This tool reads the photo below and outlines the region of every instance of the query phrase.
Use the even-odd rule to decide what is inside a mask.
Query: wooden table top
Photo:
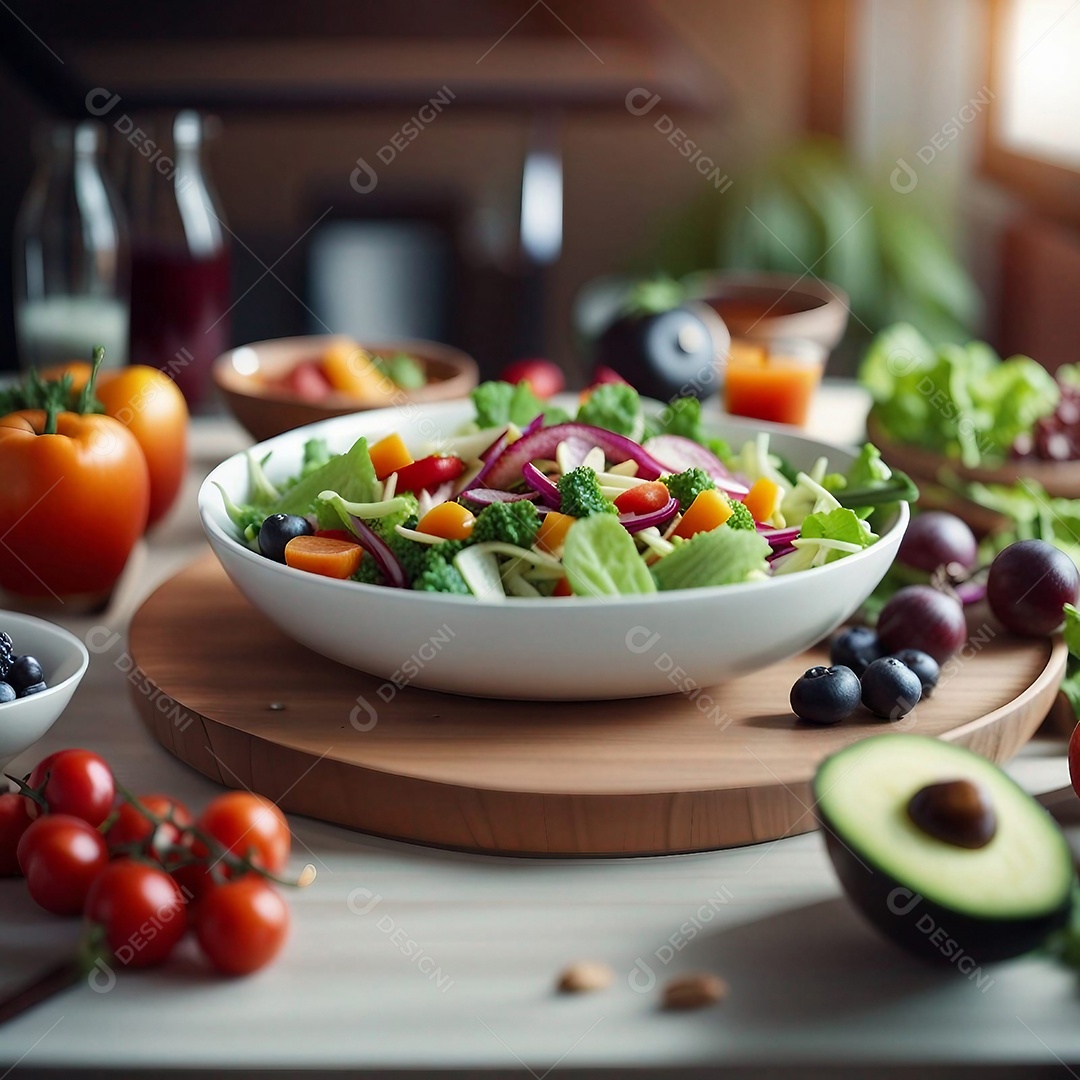
[[[905,957],[868,930],[843,899],[817,833],[724,852],[629,860],[529,860],[467,855],[381,840],[294,816],[294,872],[310,861],[320,871],[313,886],[291,894],[292,938],[278,962],[249,980],[229,981],[208,975],[186,942],[180,957],[158,971],[123,975],[104,993],[81,984],[0,1028],[0,1067],[67,1076],[96,1070],[156,1073],[161,1069],[319,1074],[466,1071],[543,1076],[635,1068],[659,1077],[693,1072],[756,1077],[931,1076],[967,1066],[982,1076],[1063,1076],[1080,1060],[1075,976],[1039,955],[989,967],[980,985],[952,968],[933,970]],[[106,755],[123,783],[140,791],[166,790],[197,809],[222,790],[151,742],[128,699],[125,630],[132,611],[154,586],[206,550],[194,510],[198,477],[244,442],[238,430],[222,420],[195,423],[193,472],[180,504],[152,538],[105,616],[60,620],[96,643],[122,636],[96,654],[74,702],[45,740],[11,767],[24,772],[48,750],[81,744]],[[19,881],[0,881],[0,991],[8,991],[65,958],[79,928],[36,909]],[[719,1007],[677,1015],[658,1009],[660,985],[674,973],[712,970],[729,982],[730,998]],[[1038,741],[1010,769],[1030,790],[1050,790],[1068,782],[1063,743]],[[562,967],[587,958],[608,962],[617,973],[613,986],[601,993],[557,997],[553,986]],[[861,397],[847,387],[822,394],[817,423],[857,435]]]

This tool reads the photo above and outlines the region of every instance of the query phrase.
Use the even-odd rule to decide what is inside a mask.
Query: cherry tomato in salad
[[[464,462],[460,457],[433,455],[414,462],[397,471],[397,491],[417,491],[433,489],[460,476],[464,470]]]
[[[17,851],[19,865],[26,879],[29,893],[40,906],[55,914],[72,915],[81,912],[92,883],[109,862],[105,840],[95,828],[82,819],[67,814],[50,814],[32,822],[20,840]]]
[[[203,897],[194,913],[195,934],[202,949],[211,963],[218,971],[232,975],[245,975],[264,967],[278,954],[288,935],[289,913],[286,903],[274,888],[257,875],[248,875],[242,878],[214,888]]]
[[[671,498],[668,488],[660,482],[647,482],[628,489],[614,500],[616,507],[621,514],[644,514],[659,510],[666,506]]]
[[[524,381],[528,383],[533,393],[539,398],[547,398],[562,391],[565,387],[565,377],[561,368],[550,360],[535,358],[518,360],[506,366],[501,373],[502,380],[514,384]]]
[[[85,899],[85,917],[90,923],[101,927],[113,959],[124,967],[151,967],[165,960],[186,931],[187,919],[185,901],[175,881],[163,871],[129,858],[121,858],[112,862],[96,877]]]
[[[42,794],[48,805],[50,813],[65,814],[80,818],[94,826],[100,825],[112,810],[115,797],[115,783],[110,768],[100,756],[89,751],[78,749],[64,749],[49,755],[38,764],[31,773],[28,786]],[[43,811],[39,804],[32,803],[29,812],[32,818],[40,817]]]
[[[239,856],[250,855],[252,862],[271,873],[280,873],[286,865],[290,850],[291,836],[288,824],[280,809],[269,799],[245,792],[230,792],[213,800],[205,809],[198,822],[200,828],[222,844],[226,849]]]
[[[135,844],[142,844],[153,835],[152,855],[160,860],[162,851],[168,847],[180,844],[182,837],[182,828],[191,824],[193,819],[190,813],[182,803],[160,794],[138,796],[139,807],[125,800],[115,807],[115,819],[105,835],[111,852]],[[147,814],[159,819],[173,818],[156,827]]]
[[[18,793],[10,792],[0,795],[0,877],[8,877],[17,876],[21,873],[17,855],[18,845],[23,835],[33,820],[28,813],[30,800]]]

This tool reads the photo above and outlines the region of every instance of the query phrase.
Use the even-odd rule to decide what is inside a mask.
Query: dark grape
[[[964,643],[967,633],[966,621],[961,603],[944,593],[927,585],[912,585],[901,589],[887,602],[879,617],[877,629],[879,639],[885,651],[895,653],[908,649],[917,649],[928,654],[940,665]]]
[[[1005,627],[1016,634],[1028,636],[1045,636],[1054,632],[1062,623],[1064,603],[1076,604],[1080,590],[1080,573],[1071,559],[1059,549],[1045,541],[1032,539],[1011,544],[998,554],[991,565],[987,585],[987,596],[992,611]]]
[[[859,679],[851,669],[845,666],[818,666],[808,670],[793,684],[789,699],[792,710],[797,716],[811,723],[823,725],[832,725],[840,722],[852,713],[860,702],[861,690]]]
[[[923,698],[929,697],[937,685],[941,674],[939,665],[932,657],[918,649],[905,649],[898,652],[895,657],[907,666],[921,681]]]
[[[882,656],[876,633],[865,627],[851,627],[837,634],[830,643],[830,660],[833,665],[840,665],[850,668],[857,676],[861,676],[869,664]]]
[[[931,573],[939,567],[955,563],[964,569],[970,569],[977,561],[977,540],[968,525],[955,515],[939,511],[931,511],[917,515],[911,522],[901,543],[896,560],[906,566]]]

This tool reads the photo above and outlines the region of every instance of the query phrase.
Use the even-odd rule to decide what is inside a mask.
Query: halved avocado
[[[864,739],[824,760],[813,782],[818,817],[825,832],[828,852],[847,895],[876,928],[900,945],[928,959],[969,965],[1015,956],[1036,948],[1068,920],[1075,874],[1072,854],[1063,833],[1042,807],[996,766],[964,748],[930,738],[907,734],[888,734]],[[991,838],[981,847],[968,847],[940,838],[915,822],[908,810],[913,796],[932,785],[969,780],[992,811]]]

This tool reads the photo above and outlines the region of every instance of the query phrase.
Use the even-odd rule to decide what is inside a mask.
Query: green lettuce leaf
[[[690,539],[677,544],[674,551],[660,559],[651,569],[657,585],[663,591],[686,588],[717,586],[744,582],[756,573],[764,573],[767,569],[766,558],[771,550],[768,542],[757,532],[719,528],[709,531],[697,533]]]
[[[572,593],[577,596],[606,596],[642,594],[656,592],[656,585],[637,550],[634,540],[614,515],[595,514],[577,521],[568,531],[564,547],[563,562]]]
[[[349,502],[360,503],[376,502],[381,489],[369,455],[366,438],[360,437],[347,453],[333,457],[322,466],[309,473],[293,486],[267,511],[267,515],[279,513],[302,515],[311,512],[320,493],[327,490],[333,491]],[[332,527],[345,528],[344,523]]]
[[[489,381],[481,384],[472,391],[471,397],[477,414],[476,421],[479,428],[502,427],[512,423],[518,427],[524,427],[539,415],[543,414],[548,425],[568,420],[568,416],[564,410],[548,405],[534,394],[526,380],[515,384],[499,381]]]
[[[637,440],[642,437],[644,430],[644,418],[639,394],[633,387],[622,383],[607,383],[595,387],[587,399],[580,407],[576,418],[577,422],[594,426]]]

